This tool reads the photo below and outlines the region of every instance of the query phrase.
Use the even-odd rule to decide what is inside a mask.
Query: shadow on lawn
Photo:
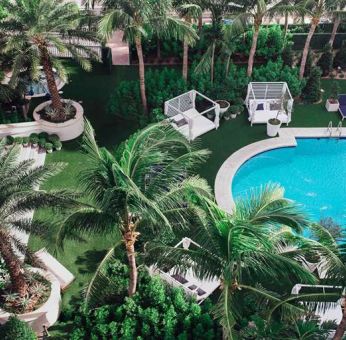
[[[75,262],[79,267],[79,273],[82,274],[91,274],[95,273],[95,270],[104,257],[107,251],[108,250],[99,250],[94,249],[84,252],[82,256],[78,256]]]

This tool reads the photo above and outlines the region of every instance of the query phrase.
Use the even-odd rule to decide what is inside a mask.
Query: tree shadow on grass
[[[83,253],[83,255],[78,256],[75,262],[79,267],[79,273],[82,274],[90,274],[94,273],[97,267],[104,257],[107,251],[108,250],[99,250],[93,249],[91,250],[87,250],[87,251]]]

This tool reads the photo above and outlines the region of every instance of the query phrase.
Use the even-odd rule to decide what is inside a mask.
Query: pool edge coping
[[[330,131],[325,128],[282,128],[279,132],[279,137],[268,138],[249,144],[230,155],[224,162],[219,169],[215,178],[214,191],[217,204],[224,210],[231,213],[235,205],[233,198],[231,189],[234,176],[240,167],[247,161],[258,154],[278,148],[289,147],[294,147],[297,145],[296,138],[321,138],[330,137]],[[334,129],[333,137],[342,137],[346,137],[346,128],[342,128],[339,136],[339,131]],[[336,136],[336,131],[338,135]]]

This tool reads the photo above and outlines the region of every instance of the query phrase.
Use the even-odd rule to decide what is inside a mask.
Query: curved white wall
[[[76,138],[82,134],[84,130],[84,111],[82,106],[78,102],[71,101],[76,110],[76,114],[75,118],[65,122],[61,123],[54,123],[43,120],[37,113],[38,112],[51,103],[51,101],[47,101],[42,103],[36,107],[33,114],[35,121],[31,122],[4,124],[0,124],[0,137],[4,137],[8,135],[17,136],[28,136],[32,133],[46,132],[50,134],[57,134],[60,138],[61,141],[66,141],[71,140]],[[66,102],[68,100],[62,100]]]

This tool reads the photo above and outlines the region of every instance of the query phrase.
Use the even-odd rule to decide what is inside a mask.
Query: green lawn
[[[128,136],[137,128],[132,124],[117,120],[111,116],[107,115],[106,106],[109,96],[112,91],[122,79],[133,79],[138,75],[135,67],[114,67],[111,75],[106,74],[101,65],[96,65],[92,73],[81,72],[75,65],[69,65],[71,76],[71,82],[63,88],[64,97],[82,101],[86,115],[95,128],[97,138],[100,144],[109,148],[113,148]],[[245,114],[233,120],[222,121],[219,129],[206,134],[200,139],[201,146],[211,150],[212,154],[209,159],[199,170],[200,175],[206,178],[212,186],[218,169],[227,157],[240,148],[250,143],[266,138],[265,125],[250,126]],[[111,243],[109,239],[94,237],[82,243],[66,242],[64,252],[57,253],[57,258],[70,270],[76,275],[76,280],[64,294],[63,299],[63,306],[67,306],[72,298],[78,298],[82,287],[86,284],[98,261]],[[65,170],[47,183],[46,188],[77,188],[77,179],[79,171],[83,168],[87,161],[80,149],[79,141],[64,143],[63,151],[47,155],[46,163],[62,161],[68,164]],[[293,121],[290,126],[327,126],[331,119],[335,126],[340,119],[337,113],[328,113],[324,108],[324,99],[321,104],[311,105],[296,104],[293,116]],[[30,236],[30,246],[37,249],[48,244]],[[323,87],[325,89],[324,98],[329,94],[330,80],[323,80]],[[346,93],[346,81],[340,81],[340,88],[342,93]],[[48,246],[53,249],[54,245],[52,241]],[[36,105],[38,101],[34,101],[32,107]]]

